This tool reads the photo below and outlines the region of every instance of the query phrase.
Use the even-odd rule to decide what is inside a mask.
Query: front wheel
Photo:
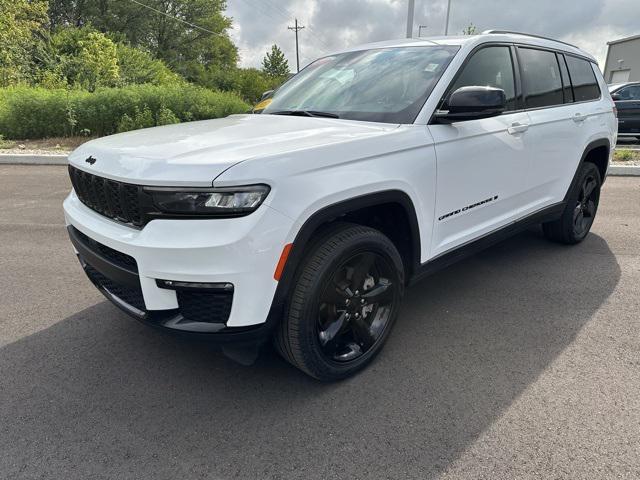
[[[324,381],[337,380],[349,376],[369,363],[381,349],[397,316],[404,289],[404,274],[402,260],[393,243],[382,233],[371,228],[346,223],[337,225],[327,231],[310,250],[303,260],[297,275],[285,317],[281,323],[275,338],[276,347],[285,359],[311,376]]]
[[[580,167],[576,180],[567,198],[567,203],[561,217],[557,220],[543,224],[544,235],[551,240],[567,244],[575,244],[581,242],[587,235],[594,221],[599,202],[602,180],[598,169],[593,163],[585,162]]]

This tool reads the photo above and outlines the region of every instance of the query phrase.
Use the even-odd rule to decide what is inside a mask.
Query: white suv
[[[340,379],[363,367],[380,351],[396,318],[406,285],[531,224],[542,223],[547,238],[569,244],[580,242],[592,226],[617,133],[614,104],[592,56],[571,45],[531,35],[492,31],[476,36],[409,39],[353,48],[316,60],[277,90],[264,113],[146,129],[94,140],[78,148],[69,158],[73,190],[63,204],[69,233],[85,272],[103,294],[127,313],[162,329],[220,341],[228,355],[247,361],[271,338],[286,360],[318,380]]]

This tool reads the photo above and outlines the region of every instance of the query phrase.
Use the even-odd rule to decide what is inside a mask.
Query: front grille
[[[75,234],[88,249],[100,255],[115,264],[129,271],[137,273],[138,269],[136,260],[132,257],[124,253],[120,252],[100,243],[86,235],[74,227],[70,227]]]
[[[69,175],[76,194],[82,203],[93,210],[105,216],[118,221],[140,227],[144,224],[143,210],[140,205],[143,194],[142,187],[138,185],[129,184],[100,177],[76,168],[69,165]]]
[[[226,323],[230,314],[233,297],[233,292],[210,292],[179,290],[177,293],[178,304],[181,313],[187,320],[195,322],[218,323]]]
[[[93,283],[105,289],[110,293],[125,303],[132,306],[141,311],[144,312],[146,308],[142,291],[138,286],[138,288],[124,285],[117,283],[103,275],[90,265],[85,263],[84,269]]]

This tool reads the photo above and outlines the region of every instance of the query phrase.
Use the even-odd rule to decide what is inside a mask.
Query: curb
[[[29,165],[67,165],[67,154],[57,155],[41,155],[19,154],[0,154],[0,164]]]
[[[615,165],[610,165],[607,174],[609,176],[640,176],[640,166]]]

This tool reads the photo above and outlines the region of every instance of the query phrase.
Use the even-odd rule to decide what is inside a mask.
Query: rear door
[[[600,93],[592,67],[588,61],[577,57],[572,57],[546,49],[526,46],[518,46],[518,57],[521,71],[525,105],[530,118],[529,134],[525,138],[525,149],[530,160],[527,171],[528,190],[527,197],[528,208],[532,212],[561,201],[564,197],[591,134],[593,122],[600,122],[594,115],[593,97],[600,98]]]
[[[640,85],[631,85],[622,88],[615,92],[616,96],[615,102],[618,112],[619,135],[624,136],[631,134],[636,134],[632,136],[640,136]]]
[[[448,96],[462,86],[489,86],[504,89],[508,102],[508,109],[504,114],[491,118],[460,121],[449,125],[431,124],[429,128],[434,139],[437,158],[437,190],[431,256],[436,256],[507,224],[522,215],[527,159],[523,153],[529,120],[527,114],[520,109],[517,91],[517,75],[513,60],[514,50],[511,45],[486,45],[472,53],[463,65],[444,96],[440,109],[446,110]]]

